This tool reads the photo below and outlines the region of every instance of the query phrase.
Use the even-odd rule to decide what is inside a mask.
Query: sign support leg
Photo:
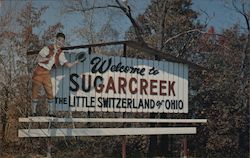
[[[183,143],[183,158],[188,158],[187,149],[187,140],[186,136],[184,136]]]
[[[51,154],[52,144],[52,140],[51,139],[53,138],[48,138],[47,145],[47,158],[51,158]]]
[[[127,139],[126,136],[124,136],[122,142],[122,158],[126,158],[126,143]]]

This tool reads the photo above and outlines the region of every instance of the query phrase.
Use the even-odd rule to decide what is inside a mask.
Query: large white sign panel
[[[52,71],[52,81],[55,98],[56,109],[59,111],[92,111],[115,112],[140,112],[173,113],[188,113],[188,66],[184,64],[164,61],[147,60],[114,56],[105,56],[94,54],[86,54],[86,60],[71,68],[59,67]],[[68,60],[73,62],[75,59],[75,53],[65,53]]]

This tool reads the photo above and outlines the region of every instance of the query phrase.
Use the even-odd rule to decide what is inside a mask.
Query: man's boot
[[[38,99],[32,99],[32,116],[37,116],[36,109],[38,103]]]
[[[48,112],[50,117],[56,117],[55,112],[55,107],[53,99],[49,99],[48,102]]]

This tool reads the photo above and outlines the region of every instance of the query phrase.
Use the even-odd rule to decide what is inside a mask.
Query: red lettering
[[[140,94],[143,94],[143,90],[145,95],[146,94],[147,94],[146,88],[148,87],[148,83],[146,79],[140,79]]]
[[[157,85],[154,84],[157,83],[157,80],[150,80],[150,95],[157,95],[157,92],[153,91],[153,90],[157,88]]]
[[[126,92],[125,88],[127,84],[126,78],[122,77],[119,77],[118,80],[118,92],[120,95],[122,90],[125,95],[126,93]]]
[[[137,81],[137,79],[132,77],[129,81],[129,89],[131,93],[132,94],[136,94],[138,90],[136,89],[138,88],[134,88],[134,90],[132,90],[132,86],[133,88],[132,83],[133,81],[136,85]]]
[[[166,93],[163,91],[166,89],[166,85],[164,85],[168,82],[161,80],[160,79],[159,89],[160,95],[164,95],[165,97]]]
[[[127,78],[118,76],[116,80],[111,75],[108,79],[107,84],[103,85],[105,84],[102,83],[105,79],[100,76],[96,76],[94,81],[93,81],[96,93],[109,93],[111,92],[121,94],[128,94],[126,93],[145,95],[150,95],[171,96],[176,96],[175,89],[175,81],[171,81],[152,79],[142,78],[137,80],[137,78],[135,77]],[[83,75],[83,82],[84,86],[81,88],[87,91],[89,87],[84,87],[86,82],[85,78],[87,77],[88,81],[87,81],[89,85],[92,79],[91,76],[86,77],[88,76]],[[102,82],[99,84],[97,83]]]
[[[172,84],[171,81],[169,81],[168,84],[168,96],[172,95],[171,94],[171,90],[173,94],[173,96],[175,96],[174,85],[175,85],[175,81],[172,81]]]
[[[113,90],[114,93],[116,93],[114,81],[112,77],[109,77],[108,84],[107,82],[107,87],[105,92],[107,93],[110,91],[108,90]]]

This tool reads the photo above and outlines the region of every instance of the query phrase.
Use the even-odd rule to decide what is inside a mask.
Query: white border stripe
[[[136,122],[155,123],[207,123],[207,119],[144,119],[126,118],[127,119],[119,118],[64,118],[46,117],[29,117],[27,118],[19,118],[19,122]]]
[[[49,129],[22,129],[18,130],[18,136],[21,137],[44,137],[65,136],[105,136],[126,135],[153,135],[174,134],[196,134],[196,127],[167,127],[165,128],[79,128],[73,129],[69,128]]]

